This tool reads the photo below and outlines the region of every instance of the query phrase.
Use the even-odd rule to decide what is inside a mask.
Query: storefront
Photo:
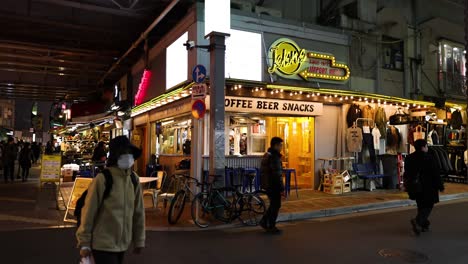
[[[356,88],[359,78],[355,79],[352,86],[352,69],[350,65],[350,49],[348,36],[335,32],[308,31],[304,34],[290,31],[288,37],[282,36],[263,25],[253,30],[244,18],[236,17],[233,21],[233,29],[226,43],[225,132],[226,168],[259,168],[262,155],[267,151],[270,139],[277,135],[285,140],[283,155],[283,167],[296,170],[298,188],[323,190],[326,174],[340,174],[347,170],[351,177],[345,180],[354,182],[349,189],[368,188],[354,171],[353,163],[365,164],[372,163],[370,173],[384,174],[382,178],[393,178],[389,184],[380,179],[375,182],[386,188],[397,188],[403,172],[402,161],[405,155],[412,152],[415,138],[432,139],[436,134],[442,139],[438,144],[434,139],[431,145],[443,145],[444,150],[450,152],[449,138],[454,137],[452,145],[461,144],[455,153],[447,158],[459,169],[455,170],[447,166],[446,174],[463,174],[464,166],[461,162],[461,150],[466,148],[463,143],[464,133],[462,126],[455,128],[451,125],[451,113],[457,111],[457,117],[462,107],[454,104],[441,105],[436,101],[420,99],[416,100],[368,92],[375,91],[374,84],[362,82],[362,87]],[[191,130],[195,121],[191,116],[191,101],[187,98],[191,92],[191,84],[187,83],[171,88],[164,93],[134,108],[132,112],[134,123],[133,136],[146,152],[138,167],[143,172],[144,164],[148,164],[150,155],[155,153],[159,162],[170,175],[180,161],[190,157],[189,146],[191,142],[198,142]],[[208,170],[211,131],[208,113],[202,120],[203,133],[203,165],[198,177]],[[204,64],[208,68],[208,54],[197,52],[196,62]],[[359,131],[359,142],[352,147],[350,128]],[[394,168],[385,171],[381,162],[390,155]],[[400,116],[407,121],[389,122],[392,116]],[[194,52],[190,52],[187,60],[192,63]],[[209,107],[209,95],[204,102]],[[189,29],[188,36],[195,36]],[[196,32],[200,38],[203,32]],[[465,118],[460,123],[467,124]]]

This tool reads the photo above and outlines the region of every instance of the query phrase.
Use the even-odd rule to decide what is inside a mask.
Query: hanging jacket
[[[374,119],[375,120],[375,124],[378,128],[380,131],[382,138],[385,139],[386,137],[386,129],[387,119],[386,114],[384,108],[380,107],[376,110],[376,111]]]
[[[359,106],[360,105],[352,104],[349,109],[347,115],[347,121],[348,127],[354,126],[353,125],[353,124],[357,119],[362,117],[362,112]]]
[[[452,118],[450,123],[453,129],[461,129],[463,122],[461,111],[457,110],[452,113]]]
[[[398,152],[399,147],[401,143],[401,135],[398,129],[392,126],[390,126],[387,130],[386,135],[387,133],[387,141],[386,150],[388,154],[391,154],[396,155]]]
[[[367,105],[362,108],[362,117],[374,120],[375,119],[375,115],[376,113],[375,109],[370,106],[371,105]]]

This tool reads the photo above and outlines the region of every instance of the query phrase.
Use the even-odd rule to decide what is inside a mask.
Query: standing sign
[[[196,84],[192,86],[192,100],[200,99],[204,99],[206,97],[207,91],[207,85],[203,83],[201,84]]]
[[[192,73],[192,78],[195,83],[199,84],[203,82],[205,80],[206,76],[206,68],[202,65],[196,65],[193,70]]]
[[[42,167],[41,171],[40,180],[42,182],[60,182],[61,168],[61,156],[53,155],[44,155],[42,158]]]
[[[76,221],[72,220],[67,219],[68,214],[70,209],[71,210],[75,210],[77,201],[88,188],[91,183],[93,179],[91,178],[85,178],[77,177],[74,183],[73,188],[68,201],[67,210],[64,217],[64,221],[67,222],[74,222]]]
[[[200,100],[197,100],[193,102],[192,107],[192,116],[196,119],[202,119],[204,116],[206,112],[206,106],[204,101]]]

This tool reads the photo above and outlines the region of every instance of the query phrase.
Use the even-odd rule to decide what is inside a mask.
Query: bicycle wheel
[[[264,215],[266,211],[265,203],[261,197],[254,194],[244,194],[241,198],[237,200],[237,204],[236,207],[238,211],[240,220],[244,225],[251,226],[257,226],[261,220]]]
[[[173,225],[177,223],[177,222],[180,218],[184,210],[185,205],[186,201],[186,191],[184,190],[179,190],[175,195],[171,202],[168,214],[168,222]]]
[[[209,200],[208,195],[207,193],[200,193],[195,196],[191,206],[191,213],[192,219],[197,226],[201,228],[205,228],[209,226],[210,225],[211,215],[211,209],[209,208],[210,204]]]

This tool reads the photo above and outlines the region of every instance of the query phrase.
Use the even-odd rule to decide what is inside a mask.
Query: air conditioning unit
[[[253,10],[253,6],[251,2],[249,2],[241,0],[231,0],[231,8],[234,9],[248,12],[252,12]]]
[[[255,13],[263,15],[267,15],[269,16],[282,18],[282,12],[279,10],[268,8],[263,7],[259,6],[256,6],[255,9]]]

